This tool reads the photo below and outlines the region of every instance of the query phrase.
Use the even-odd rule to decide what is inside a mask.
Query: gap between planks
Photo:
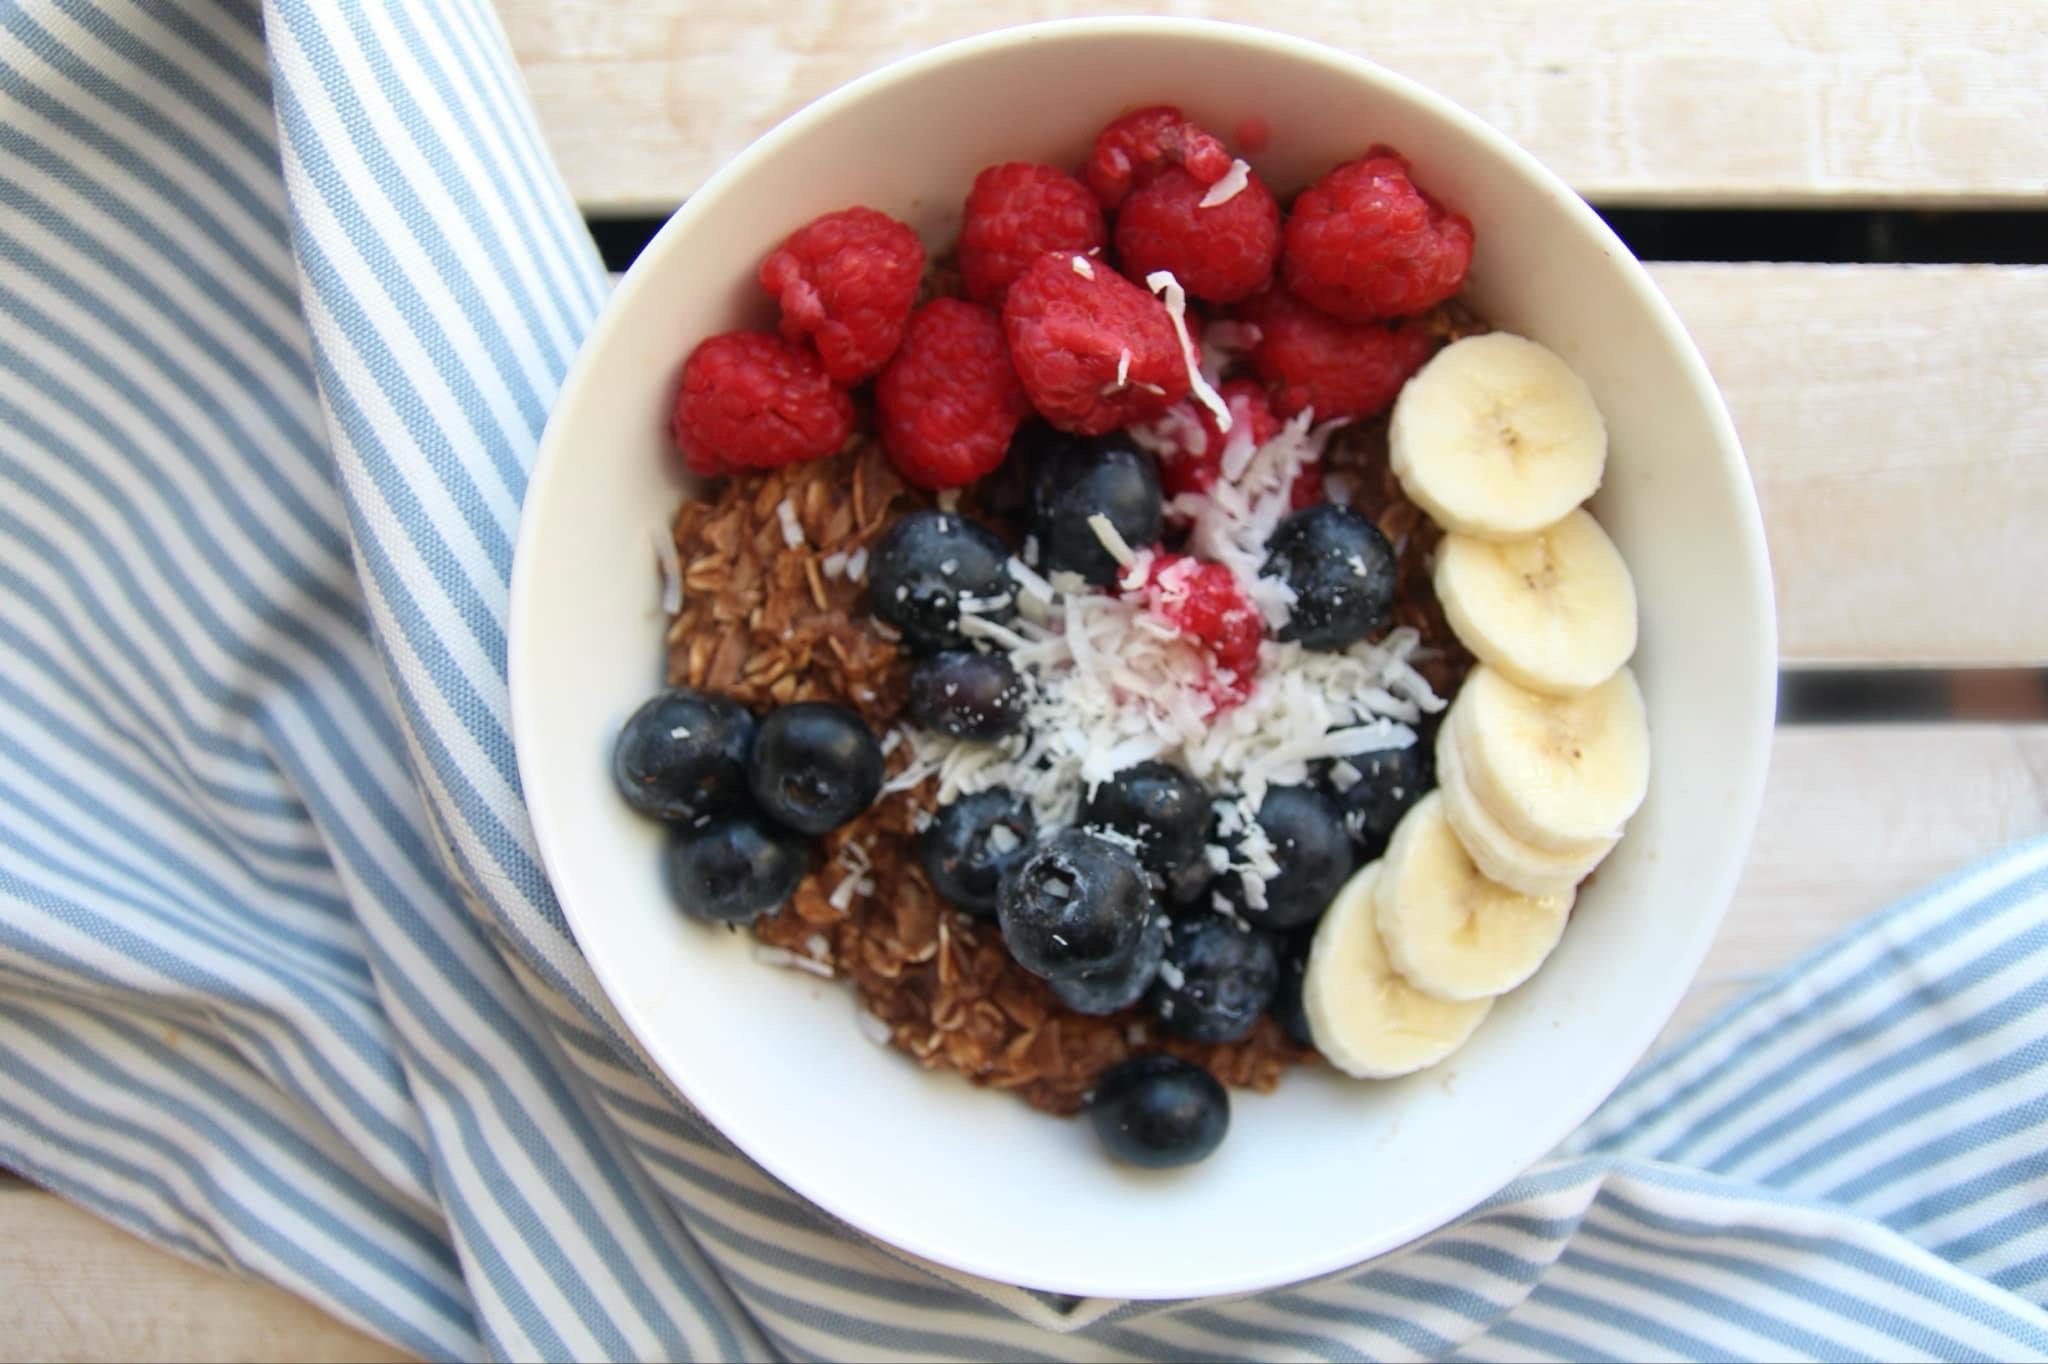
[[[1886,903],[2015,840],[2048,830],[2048,726],[1926,726],[1795,727],[1779,731],[1758,836],[1728,919],[1664,1040],[1670,1040],[1774,970]],[[42,1192],[17,1184],[0,1201],[0,1358],[388,1360],[406,1357],[353,1331],[284,1291],[190,1265]]]
[[[886,62],[956,38],[1034,20],[1108,13],[1168,13],[1255,22],[1369,58],[1442,92],[1523,144],[1590,199],[1613,204],[2040,206],[2048,178],[2048,29],[2036,6],[1877,0],[1848,7],[1823,0],[1683,0],[1657,5],[1601,0],[1566,6],[1550,0],[1369,0],[1270,0],[1255,8],[1213,0],[1144,0],[1119,6],[1078,0],[987,0],[974,6],[835,0],[788,6],[711,4],[704,0],[497,0],[508,38],[573,197],[587,209],[617,213],[666,209],[783,115]]]

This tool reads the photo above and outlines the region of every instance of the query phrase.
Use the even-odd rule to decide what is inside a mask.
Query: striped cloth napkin
[[[0,14],[0,990],[0,1161],[170,1250],[285,1285],[340,1317],[427,1357],[1126,1358],[2048,1358],[2047,1044],[2048,840],[1960,874],[1832,944],[1636,1075],[1558,1156],[1456,1224],[1396,1254],[1323,1280],[1238,1299],[1166,1304],[1050,1299],[919,1263],[840,1226],[763,1175],[675,1099],[614,1019],[550,899],[516,789],[503,674],[507,571],[525,472],[557,384],[606,290],[600,263],[549,160],[487,1],[26,0]]]

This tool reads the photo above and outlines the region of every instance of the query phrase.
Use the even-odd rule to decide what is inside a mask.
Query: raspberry
[[[1312,408],[1317,419],[1368,417],[1391,405],[1401,386],[1432,353],[1436,340],[1426,328],[1417,324],[1347,323],[1328,316],[1279,288],[1253,298],[1240,308],[1242,318],[1260,328],[1260,339],[1248,357],[1255,372],[1271,384],[1274,410],[1285,417]]]
[[[992,308],[956,299],[938,298],[922,306],[911,316],[902,344],[877,381],[876,394],[879,428],[884,450],[907,482],[929,490],[963,485],[993,470],[1003,459],[1010,437],[1030,409],[1006,349],[1001,321]]]
[[[1361,322],[1419,312],[1453,295],[1462,283],[1473,249],[1473,228],[1467,219],[1435,202],[1411,182],[1405,161],[1386,147],[1374,147],[1365,158],[1338,166],[1297,196],[1285,228],[1281,269],[1285,285],[1306,301],[1343,320]]]
[[[766,291],[780,300],[782,336],[793,342],[812,340],[831,379],[846,386],[877,372],[896,349],[915,299],[924,260],[923,244],[909,227],[881,213],[862,206],[822,215],[790,235],[761,265],[757,279]]]
[[[1207,650],[1217,669],[1205,682],[1204,689],[1221,709],[1240,703],[1250,695],[1255,679],[1263,627],[1261,618],[1228,566],[1173,553],[1155,554],[1142,590],[1147,608],[1175,625]]]
[[[1106,245],[1107,236],[1101,209],[1090,190],[1073,177],[1051,166],[1011,161],[986,168],[976,177],[966,201],[957,252],[963,287],[969,297],[999,305],[1008,286],[1040,254],[1046,251],[1088,253]]]
[[[1035,260],[1010,288],[1003,305],[1003,321],[1013,364],[1034,407],[1057,429],[1093,436],[1151,418],[1188,393],[1190,381],[1179,340],[1162,303],[1102,263],[1077,254],[1048,253]]]
[[[1203,209],[1201,202],[1210,189],[1182,168],[1169,166],[1130,193],[1117,215],[1114,238],[1120,261],[1131,277],[1142,279],[1155,270],[1170,270],[1190,295],[1214,303],[1232,303],[1259,291],[1269,280],[1280,245],[1280,212],[1271,192],[1253,175],[1237,193],[1221,203]]]
[[[1191,399],[1181,401],[1158,423],[1167,446],[1155,451],[1163,490],[1168,498],[1185,493],[1206,493],[1216,484],[1226,444],[1246,432],[1254,446],[1261,445],[1276,433],[1280,423],[1271,410],[1264,387],[1251,379],[1231,379],[1217,390],[1233,417],[1231,433],[1220,432],[1214,415],[1206,406]]]
[[[1116,210],[1128,192],[1167,165],[1181,165],[1203,186],[1211,185],[1228,171],[1231,159],[1222,142],[1171,106],[1152,106],[1129,112],[1109,124],[1098,136],[1082,174],[1106,210]]]
[[[846,393],[834,386],[813,351],[765,332],[743,331],[715,335],[700,343],[686,360],[671,421],[671,434],[688,467],[696,473],[715,476],[750,468],[765,468],[831,455],[845,443],[854,425],[854,409]]]

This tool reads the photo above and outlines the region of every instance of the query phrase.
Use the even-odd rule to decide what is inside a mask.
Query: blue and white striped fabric
[[[668,1093],[610,1014],[547,891],[517,793],[503,681],[507,571],[526,468],[555,389],[605,290],[600,265],[545,152],[488,3],[0,0],[0,862],[0,1160],[178,1253],[273,1280],[425,1357],[1194,1359],[1219,1358],[2048,1358],[2047,841],[1956,877],[1823,951],[1636,1076],[1559,1156],[1456,1225],[1394,1256],[1322,1281],[1237,1300],[1168,1304],[1052,1300],[926,1266],[848,1232],[762,1175]]]

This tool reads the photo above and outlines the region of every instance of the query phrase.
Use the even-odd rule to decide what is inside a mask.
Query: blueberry
[[[1164,1053],[1128,1058],[1105,1071],[1097,1083],[1090,1109],[1090,1119],[1100,1141],[1113,1157],[1144,1168],[1168,1168],[1198,1162],[1219,1147],[1229,1126],[1229,1099],[1223,1087],[1206,1069]]]
[[[1078,1013],[1105,1016],[1131,1006],[1141,999],[1153,982],[1165,952],[1168,922],[1164,915],[1154,914],[1147,920],[1133,948],[1124,962],[1104,970],[1052,980],[1051,989],[1061,1003]]]
[[[1277,637],[1319,650],[1340,650],[1382,628],[1389,618],[1396,586],[1395,556],[1387,540],[1367,518],[1346,504],[1318,503],[1288,516],[1272,534],[1262,575],[1278,577],[1297,594],[1288,622]]]
[[[858,715],[846,707],[824,702],[800,702],[773,711],[760,723],[748,771],[750,789],[760,810],[783,825],[804,833],[819,834],[838,828],[866,809],[878,794],[883,778],[883,756],[878,742]]]
[[[1164,876],[1165,901],[1170,913],[1176,916],[1210,908],[1214,897],[1217,874],[1204,857],[1197,857]]]
[[[1287,929],[1317,920],[1355,868],[1355,852],[1337,806],[1325,793],[1311,786],[1269,786],[1255,818],[1272,846],[1272,855],[1281,870],[1264,884],[1264,907],[1253,908],[1244,894],[1242,876],[1226,876],[1221,885],[1246,920],[1263,929]]]
[[[1155,461],[1120,432],[1092,438],[1067,436],[1040,452],[1032,489],[1032,527],[1040,542],[1043,571],[1069,570],[1100,586],[1112,583],[1121,569],[1088,520],[1101,514],[1133,550],[1156,543],[1162,528],[1162,494]]]
[[[911,512],[894,523],[874,547],[868,569],[870,613],[899,630],[913,652],[969,647],[958,625],[963,598],[981,603],[975,613],[999,623],[1015,616],[1014,585],[1007,568],[1009,549],[992,530],[955,514],[927,509]]]
[[[1434,785],[1431,747],[1420,740],[1405,748],[1380,750],[1346,759],[1360,777],[1335,796],[1346,827],[1365,861],[1382,854],[1396,826],[1409,808],[1419,801]]]
[[[1049,980],[1112,968],[1126,961],[1155,907],[1144,872],[1135,855],[1117,844],[1081,830],[1068,828],[1039,843],[1003,877],[998,898],[998,919],[1012,958],[1028,970]]]
[[[1308,959],[1314,936],[1314,927],[1304,927],[1282,936],[1277,949],[1279,968],[1278,986],[1270,1012],[1286,1034],[1301,1045],[1313,1047],[1314,1043],[1305,1011],[1302,994]]]
[[[1245,1036],[1274,999],[1278,981],[1278,962],[1271,937],[1220,914],[1209,913],[1175,922],[1169,935],[1166,957],[1150,995],[1153,1010],[1168,1030],[1193,1041],[1228,1042]]]
[[[681,689],[669,689],[657,694],[634,712],[619,732],[613,755],[614,778],[626,801],[639,811],[666,820],[687,820],[711,812],[744,807],[748,797],[746,765],[755,730],[752,714],[731,698]]]
[[[935,889],[952,905],[979,918],[995,917],[999,889],[1002,876],[1029,853],[1035,832],[1035,819],[1027,802],[1005,788],[993,788],[966,795],[939,807],[918,840],[919,860]]]
[[[784,903],[806,871],[809,857],[808,839],[749,815],[708,818],[678,830],[666,853],[671,894],[680,909],[689,917],[707,922],[746,923]]]
[[[1026,692],[1016,669],[1006,656],[963,650],[947,650],[919,659],[910,674],[907,710],[913,722],[926,729],[953,736],[976,739],[992,739],[1016,732],[1023,724]]]
[[[1197,857],[1205,844],[1210,813],[1210,796],[1200,783],[1181,769],[1160,761],[1147,761],[1121,771],[1095,788],[1086,799],[1081,814],[1082,824],[1103,827],[1138,840],[1140,859],[1148,869],[1164,877]]]

